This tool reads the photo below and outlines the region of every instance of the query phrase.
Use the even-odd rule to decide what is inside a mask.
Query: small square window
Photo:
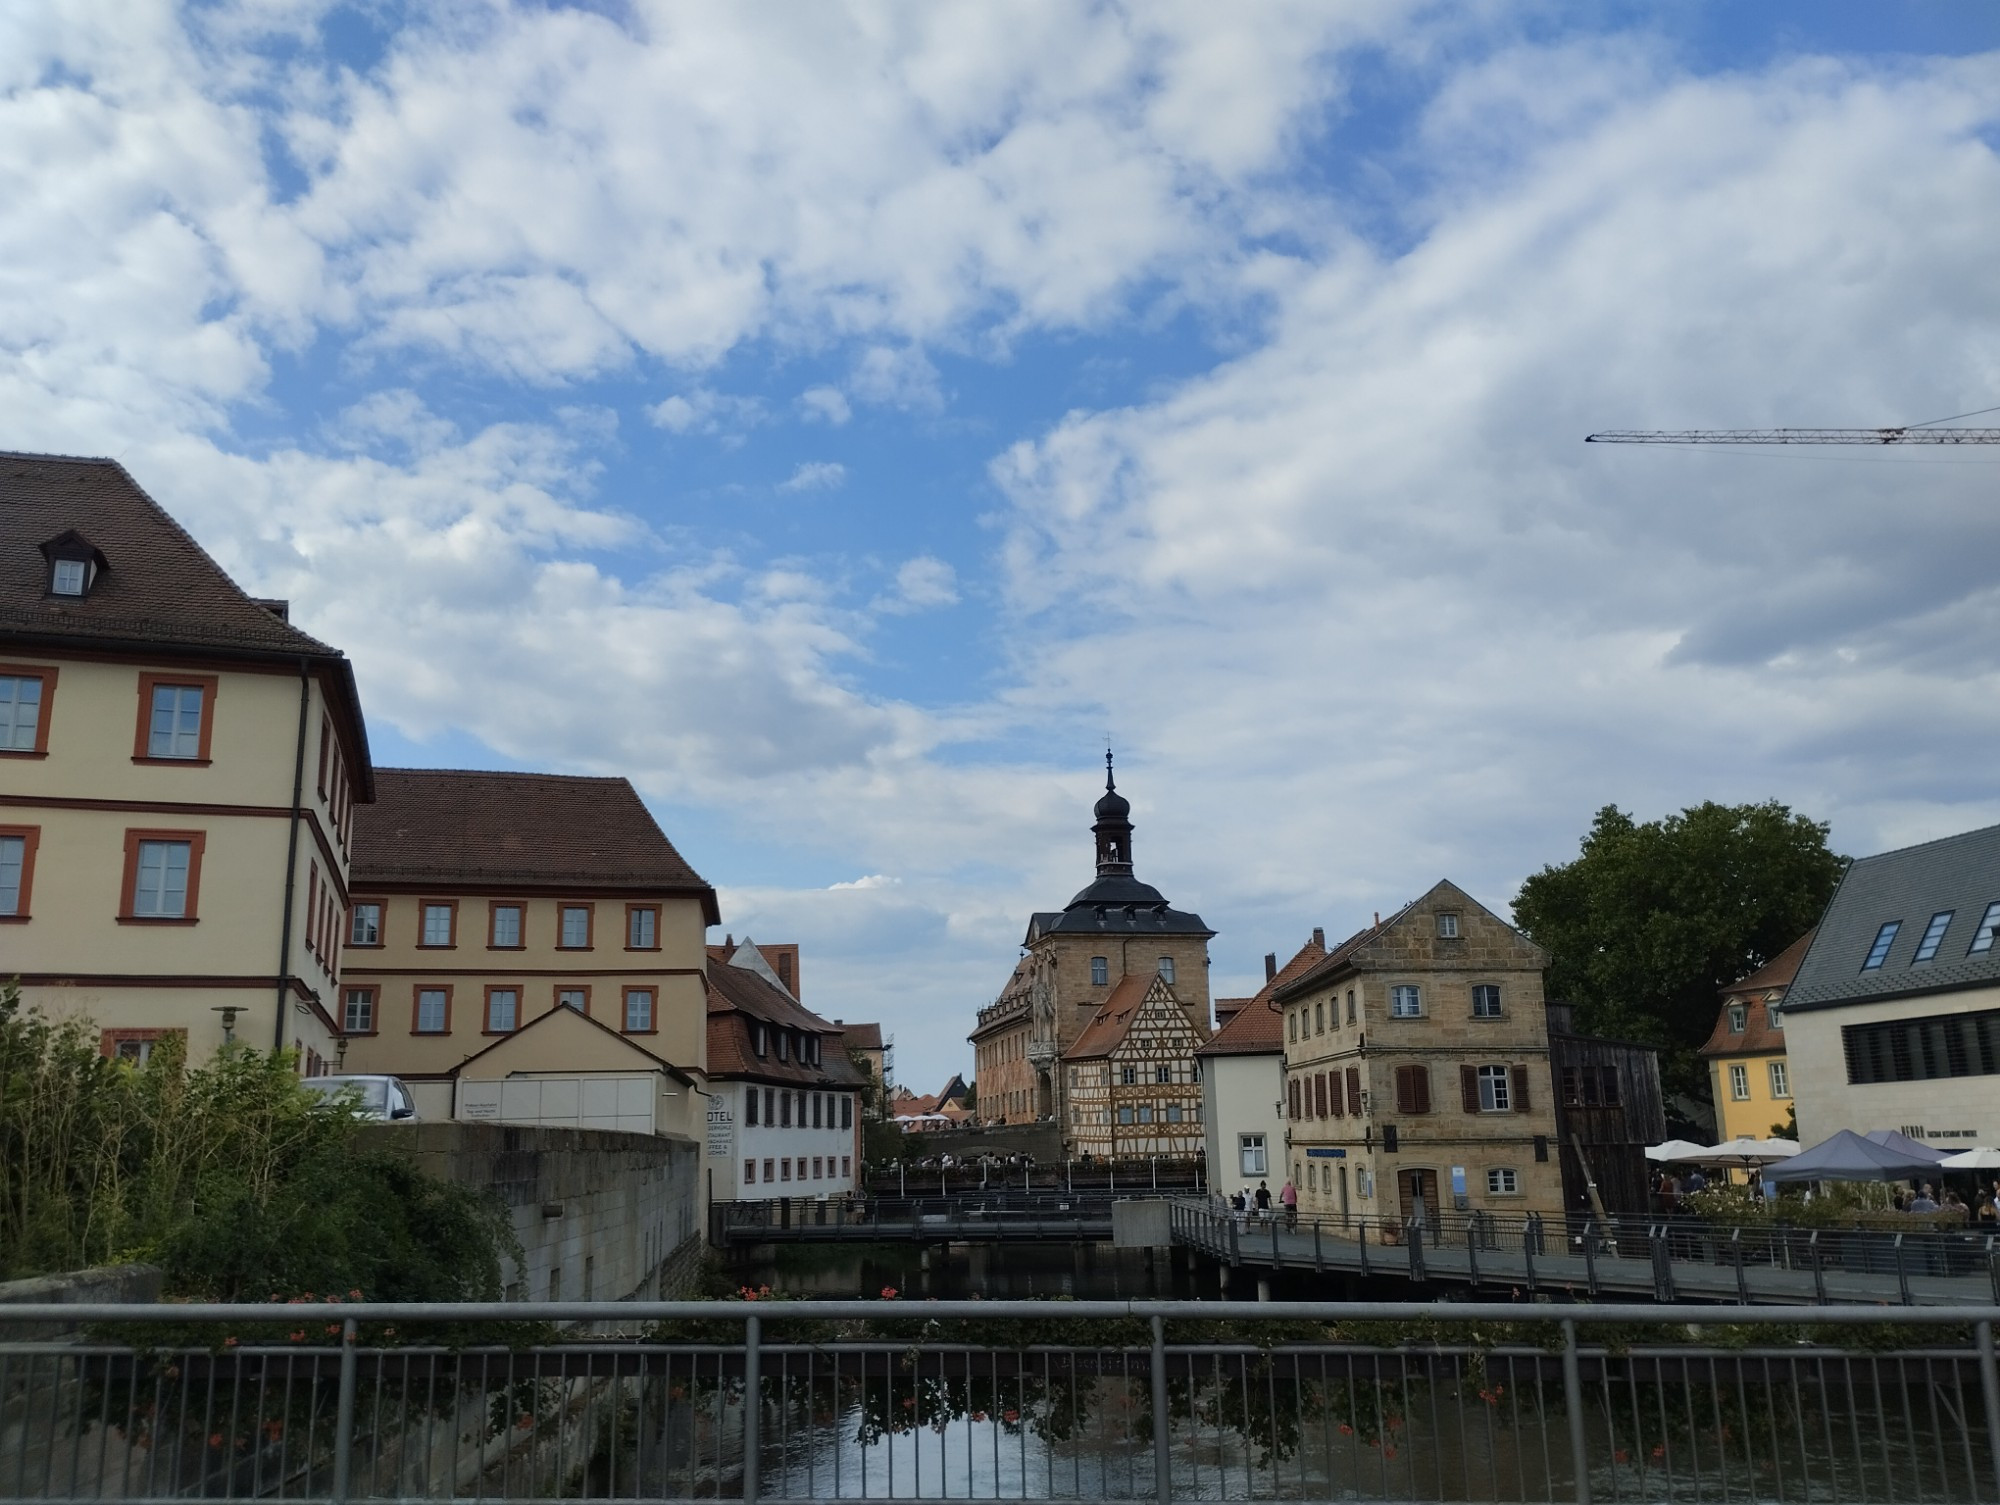
[[[376,902],[359,902],[354,905],[350,921],[350,945],[362,947],[375,947],[381,945],[381,904]]]
[[[416,991],[413,1031],[420,1034],[441,1034],[448,1032],[450,991],[440,988],[423,988]]]
[[[451,948],[454,944],[455,906],[449,903],[426,903],[422,908],[421,946],[428,948]]]
[[[0,753],[34,753],[46,751],[46,742],[42,735],[45,680],[41,674],[29,674],[0,673]]]
[[[137,843],[137,859],[130,912],[133,917],[160,919],[188,917],[193,843],[183,840],[142,840]]]
[[[1120,1081],[1122,1085],[1136,1085],[1137,1079],[1137,1071],[1135,1066],[1127,1064],[1120,1068]]]
[[[491,1033],[509,1033],[517,1028],[519,995],[516,989],[493,988],[487,991],[487,1009],[486,1032]]]
[[[1415,985],[1398,985],[1391,988],[1391,1017],[1412,1018],[1421,1016],[1421,1000],[1420,989]]]
[[[1489,985],[1475,985],[1472,989],[1472,1013],[1474,1018],[1501,1018],[1501,997],[1498,985]]]
[[[1492,1168],[1487,1171],[1487,1188],[1490,1195],[1513,1195],[1519,1193],[1518,1172],[1510,1168]]]
[[[375,1027],[375,989],[371,987],[347,988],[344,993],[343,1032],[349,1034],[373,1034]]]
[[[1156,1084],[1171,1084],[1173,1077],[1173,1070],[1170,1064],[1158,1064],[1156,1068]]]
[[[495,949],[518,949],[522,947],[523,915],[521,905],[495,905],[491,911],[491,946]]]
[[[1766,1014],[1768,1027],[1774,1031],[1782,1031],[1784,1027],[1782,1005],[1774,999],[1766,1004]]]
[[[75,559],[56,559],[53,565],[51,588],[54,594],[69,596],[83,596],[87,580],[87,561]]]
[[[1745,1033],[1747,1024],[1747,1013],[1746,1006],[1739,1003],[1728,1005],[1727,1020],[1729,1033],[1737,1035]]]
[[[586,906],[563,906],[560,911],[559,946],[563,949],[589,949],[591,942],[591,909]]]
[[[196,760],[201,757],[204,693],[201,685],[155,684],[152,689],[147,749],[147,756],[152,758]]]
[[[1437,933],[1440,939],[1456,939],[1459,934],[1459,918],[1457,913],[1447,913],[1437,914]]]

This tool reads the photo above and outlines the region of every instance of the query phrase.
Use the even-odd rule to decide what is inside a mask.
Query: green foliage
[[[511,1238],[502,1209],[481,1191],[424,1177],[393,1154],[359,1149],[353,1115],[301,1084],[290,1054],[266,1055],[239,1045],[198,1068],[189,1068],[174,1037],[161,1040],[143,1067],[103,1058],[87,1020],[51,1021],[21,1008],[17,987],[0,990],[0,1276],[11,1278],[134,1259],[161,1264],[168,1294],[226,1300],[354,1290],[387,1302],[497,1298],[501,1255]]]
[[[1643,825],[1612,805],[1599,810],[1575,860],[1528,877],[1513,907],[1518,926],[1551,952],[1547,995],[1575,1002],[1582,1029],[1657,1045],[1668,1089],[1706,1096],[1706,1076],[1695,1053],[1714,1028],[1719,990],[1769,961],[1818,921],[1847,863],[1826,846],[1827,827],[1774,802],[1733,806],[1705,803]]]

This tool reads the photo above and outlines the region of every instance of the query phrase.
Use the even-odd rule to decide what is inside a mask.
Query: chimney
[[[1312,932],[1312,942],[1315,947],[1324,950],[1325,946],[1325,939],[1323,927],[1315,927]]]
[[[1381,920],[1379,911],[1374,912],[1374,918],[1373,923],[1376,928],[1380,928]]]
[[[1275,978],[1277,970],[1277,962],[1275,953],[1267,953],[1264,960],[1266,983],[1271,982]]]
[[[837,1028],[844,1024],[844,1019],[836,1018],[832,1021]]]

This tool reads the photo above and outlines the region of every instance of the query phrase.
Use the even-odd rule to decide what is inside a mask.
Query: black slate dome
[[[1096,802],[1093,812],[1096,819],[1101,821],[1109,819],[1124,820],[1129,818],[1131,808],[1128,801],[1113,788],[1108,787],[1106,793]]]

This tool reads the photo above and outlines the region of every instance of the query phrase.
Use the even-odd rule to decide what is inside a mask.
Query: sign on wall
[[[733,1115],[729,1103],[711,1099],[707,1112],[707,1156],[712,1159],[731,1159],[734,1154],[734,1128]]]

